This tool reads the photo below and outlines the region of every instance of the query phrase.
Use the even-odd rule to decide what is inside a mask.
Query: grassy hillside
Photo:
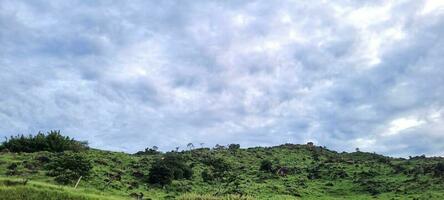
[[[242,149],[233,144],[230,148],[220,147],[212,149],[202,148],[179,152],[159,153],[152,151],[141,152],[137,155],[91,149],[69,153],[81,156],[90,162],[92,167],[89,174],[82,178],[77,189],[73,189],[77,179],[72,176],[62,176],[68,180],[62,187],[59,180],[52,175],[49,166],[65,153],[50,152],[18,153],[3,151],[0,155],[0,199],[135,199],[142,194],[144,199],[338,199],[444,199],[444,158],[415,157],[408,159],[392,158],[366,152],[338,153],[321,147],[302,145],[285,144],[280,146],[265,148],[261,147]],[[162,169],[168,165],[167,161],[170,156],[177,158],[193,171],[189,178],[182,174],[170,182],[163,184],[154,184],[150,178],[150,171],[158,165]],[[168,174],[161,170],[160,174]]]
[[[23,179],[11,178],[0,178],[0,199],[5,200],[43,200],[41,199],[50,200],[56,200],[60,199],[69,200],[104,200],[108,199],[111,200],[126,199],[119,196],[114,196],[110,195],[104,196],[105,195],[96,194],[90,190],[85,189],[81,188],[77,189],[73,189],[72,187],[67,187],[54,185],[42,182],[32,181],[28,181],[25,186]]]
[[[133,155],[122,153],[93,150],[78,152],[93,162],[92,173],[81,181],[77,190],[72,189],[73,184],[63,187],[53,187],[59,184],[51,177],[47,176],[48,172],[45,168],[45,164],[38,160],[44,157],[54,159],[59,154],[46,152],[26,153],[1,153],[0,162],[0,173],[4,180],[31,179],[26,185],[1,183],[0,196],[12,196],[5,193],[43,195],[54,194],[58,196],[67,195],[61,199],[100,199],[100,197],[80,196],[78,194],[104,195],[108,197],[112,195],[121,198],[127,198],[132,194],[144,193],[144,198],[159,199],[169,199],[178,197],[182,195],[182,199],[191,198],[195,195],[185,193],[202,194],[217,196],[222,196],[230,194],[246,195],[256,199],[292,199],[296,198],[311,199],[340,199],[344,198],[357,199],[371,199],[375,198],[388,199],[420,198],[425,199],[444,199],[444,176],[434,171],[438,163],[443,162],[443,158],[428,158],[418,157],[406,160],[390,158],[374,154],[360,152],[350,153],[338,153],[319,147],[310,148],[304,145],[284,145],[279,147],[267,148],[235,149],[199,149],[175,153],[185,158],[186,162],[193,167],[193,177],[189,180],[175,180],[170,184],[163,186],[150,184],[146,180],[149,174],[149,170],[154,161],[165,155]],[[205,182],[202,177],[202,172],[209,168],[205,161],[208,157],[221,158],[231,167],[228,173],[221,179]],[[271,171],[260,170],[262,160],[269,160],[272,164]],[[12,164],[17,166],[13,174],[9,168]]]

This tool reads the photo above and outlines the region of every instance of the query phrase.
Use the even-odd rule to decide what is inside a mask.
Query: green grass
[[[323,148],[309,148],[305,145],[283,145],[278,147],[268,148],[257,148],[230,150],[226,149],[216,150],[202,149],[180,152],[188,164],[193,166],[193,176],[191,180],[175,180],[172,184],[162,187],[148,184],[146,180],[151,164],[162,155],[147,155],[137,156],[124,153],[104,151],[93,149],[79,153],[93,161],[93,168],[90,176],[83,178],[77,189],[73,189],[73,184],[62,186],[58,185],[52,178],[46,175],[45,164],[39,163],[36,158],[40,156],[47,156],[51,158],[57,154],[47,152],[25,153],[0,153],[0,199],[132,199],[129,194],[136,193],[144,193],[144,199],[265,199],[279,200],[284,199],[396,199],[444,199],[444,176],[436,175],[432,170],[434,165],[439,162],[444,162],[444,158],[424,158],[404,159],[390,158],[375,154],[362,152],[348,153],[339,153]],[[209,167],[201,161],[204,156],[221,157],[233,167],[229,173],[236,177],[236,181],[228,182],[215,181],[211,182],[204,182],[201,176],[201,172]],[[278,166],[290,169],[292,173],[282,176],[259,170],[260,162],[265,159],[272,161],[274,166]],[[18,181],[25,177],[31,180],[26,186],[6,184],[5,180]],[[16,163],[18,173],[9,176],[7,167],[12,163]],[[109,176],[121,173],[121,179],[109,182]],[[134,176],[135,172],[142,173],[143,177],[139,178]],[[402,167],[401,172],[396,171],[398,167]],[[314,169],[316,176],[312,177]]]
[[[100,195],[92,193],[84,189],[75,189],[62,186],[58,186],[45,183],[31,181],[23,185],[22,180],[14,179],[8,179],[2,178],[0,181],[0,199],[3,200],[68,200],[114,200],[129,199],[124,197],[119,197],[107,195]]]

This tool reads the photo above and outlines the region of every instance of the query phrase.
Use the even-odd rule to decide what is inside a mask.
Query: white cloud
[[[443,12],[444,10],[444,1],[440,0],[427,0],[424,5],[423,10],[422,8],[421,14],[428,14],[434,12]]]
[[[412,128],[417,127],[426,123],[424,120],[421,120],[414,117],[407,117],[405,118],[399,118],[392,121],[391,121],[387,132],[386,135],[394,135],[399,134],[403,131]]]

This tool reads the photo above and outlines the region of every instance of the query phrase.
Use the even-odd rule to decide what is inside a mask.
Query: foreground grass
[[[106,198],[97,198],[89,197],[84,195],[80,195],[69,193],[65,191],[59,191],[47,189],[40,189],[27,186],[15,186],[13,187],[0,187],[0,199],[7,200],[15,200],[19,199],[22,200],[43,200],[41,199],[50,200],[63,200],[61,199],[68,200],[100,200]]]
[[[75,189],[62,186],[58,186],[45,183],[36,182],[32,181],[27,183],[24,185],[22,180],[16,179],[10,179],[0,178],[0,200],[114,200],[127,199],[129,198],[106,195],[93,194],[88,191],[84,189]]]
[[[46,183],[31,181],[24,184],[22,179],[0,178],[0,200],[124,200],[133,199],[133,198],[118,196],[114,196],[107,194],[94,194],[91,190],[81,189],[75,189],[63,186],[58,186]],[[221,196],[204,195],[194,194],[184,194],[173,199],[182,200],[252,200],[256,198],[248,196],[231,195]]]

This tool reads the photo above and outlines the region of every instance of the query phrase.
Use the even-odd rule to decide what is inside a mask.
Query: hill
[[[239,148],[239,145],[232,144],[227,146],[218,146],[214,148],[197,148],[178,152],[174,151],[165,153],[159,152],[154,148],[149,148],[136,154],[131,154],[87,148],[76,150],[57,151],[13,152],[4,147],[0,155],[0,199],[74,199],[138,199],[186,199],[444,199],[444,158],[438,157],[428,158],[424,156],[405,158],[393,158],[368,152],[339,153],[323,147],[311,145],[287,144],[271,147]],[[81,175],[77,189],[73,189]]]

